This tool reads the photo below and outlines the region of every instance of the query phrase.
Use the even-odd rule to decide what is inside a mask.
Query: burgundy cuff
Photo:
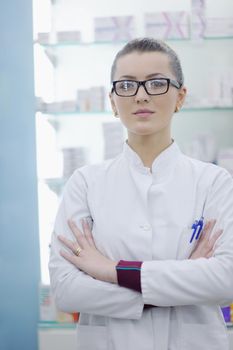
[[[121,286],[132,289],[136,291],[141,293],[141,266],[143,262],[139,261],[128,261],[120,260],[117,265],[116,267],[118,283]]]

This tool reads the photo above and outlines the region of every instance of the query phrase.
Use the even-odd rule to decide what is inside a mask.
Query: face
[[[167,93],[162,95],[153,96],[147,94],[143,86],[140,86],[136,95],[129,97],[120,97],[114,92],[110,94],[110,98],[113,111],[121,120],[128,131],[128,136],[141,135],[149,135],[162,136],[163,134],[170,137],[170,127],[172,116],[176,107],[181,108],[185,97],[186,91],[184,87],[178,89],[170,85]],[[136,51],[119,58],[116,65],[114,80],[119,80],[128,79],[140,81],[155,78],[168,78],[176,80],[175,76],[171,69],[169,58],[166,54],[158,52],[147,52],[141,53]]]

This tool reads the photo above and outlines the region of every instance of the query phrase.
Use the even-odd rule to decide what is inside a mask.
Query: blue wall
[[[39,245],[37,211],[36,156],[35,147],[34,89],[33,82],[33,57],[32,34],[32,0],[10,0],[1,2],[0,9],[0,350],[33,350],[37,348],[38,296],[39,266]]]

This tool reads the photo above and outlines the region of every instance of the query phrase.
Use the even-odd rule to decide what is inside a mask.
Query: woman
[[[131,41],[117,54],[112,67],[112,87],[110,98],[113,111],[127,129],[128,135],[122,154],[115,158],[96,165],[87,166],[77,170],[67,183],[56,220],[52,243],[50,265],[51,283],[58,308],[68,312],[80,311],[80,321],[78,325],[78,349],[137,350],[196,350],[204,348],[210,350],[228,350],[227,332],[219,305],[229,304],[233,299],[233,183],[229,174],[222,168],[192,159],[184,155],[171,137],[171,124],[173,113],[181,109],[186,94],[180,62],[175,52],[164,43],[153,39],[145,38]]]

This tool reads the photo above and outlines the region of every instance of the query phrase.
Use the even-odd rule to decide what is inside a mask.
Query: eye
[[[131,81],[122,81],[117,83],[117,88],[123,91],[123,90],[126,91],[132,89],[136,88],[135,87],[135,82]]]
[[[153,79],[155,80],[151,80],[149,81],[150,87],[155,89],[163,87],[167,85],[167,81],[166,80],[158,79]]]

